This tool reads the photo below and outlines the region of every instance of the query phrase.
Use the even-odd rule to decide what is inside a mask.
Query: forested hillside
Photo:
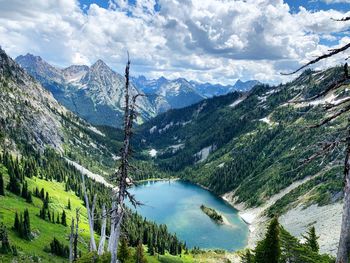
[[[175,173],[179,177],[202,185],[219,195],[224,195],[227,200],[242,210],[242,215],[256,231],[251,232],[253,243],[261,237],[262,221],[266,222],[264,217],[274,215],[283,216],[283,222],[292,233],[300,237],[310,224],[317,224],[322,232],[321,250],[328,252],[335,247],[338,239],[339,226],[332,234],[321,228],[322,225],[339,224],[342,195],[342,167],[345,149],[339,144],[328,154],[322,154],[317,158],[311,158],[318,152],[323,151],[327,142],[335,140],[345,133],[346,118],[341,118],[319,128],[311,128],[327,117],[324,109],[333,106],[333,111],[337,112],[337,105],[349,97],[349,90],[347,84],[336,92],[327,92],[319,98],[312,99],[315,94],[326,89],[329,84],[341,78],[343,73],[342,67],[336,67],[323,71],[314,72],[308,69],[293,81],[283,85],[274,86],[260,85],[247,93],[235,93],[212,98],[183,109],[170,111],[155,118],[141,127],[137,141],[142,149],[152,150],[157,153],[155,157],[150,157],[159,169]],[[305,219],[299,226],[295,224],[295,213],[301,213],[307,206],[311,210],[304,210]],[[334,211],[323,216],[328,208]],[[314,212],[316,218],[308,216]]]

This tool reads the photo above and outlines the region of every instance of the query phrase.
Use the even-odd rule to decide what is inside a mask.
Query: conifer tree
[[[60,224],[60,214],[58,213],[56,221],[57,224]]]
[[[23,227],[23,231],[22,235],[25,239],[30,240],[31,238],[31,231],[30,222],[29,213],[28,209],[25,209],[24,214]]]
[[[130,254],[130,251],[129,251],[127,239],[125,237],[121,239],[121,241],[120,246],[118,252],[118,259],[119,259],[121,263],[125,263],[127,260]]]
[[[3,176],[0,172],[0,195],[5,196],[5,192],[4,183]]]
[[[0,242],[1,244],[0,253],[5,254],[9,254],[7,253],[11,252],[11,247],[9,242],[7,230],[5,226],[4,226],[2,222],[0,225]]]
[[[45,192],[43,187],[40,192],[40,193],[39,197],[43,200],[45,196]]]
[[[43,199],[44,205],[44,206],[47,210],[48,208],[49,200],[49,196],[48,192],[46,192],[46,196],[44,200]]]
[[[19,217],[17,212],[16,210],[15,216],[13,229],[16,231],[19,231],[20,225]]]
[[[19,182],[19,179],[14,176],[16,175],[11,175],[10,173],[9,183],[7,187],[8,190],[17,195],[20,195],[21,191],[21,186]]]
[[[147,261],[144,255],[144,250],[142,244],[142,242],[140,241],[136,249],[135,260],[136,263],[147,263]]]
[[[28,192],[28,186],[26,181],[25,181],[22,186],[21,197],[25,199],[27,198]]]
[[[66,217],[66,215],[65,210],[63,210],[61,218],[61,223],[63,226],[67,226]]]
[[[67,208],[70,210],[71,210],[71,204],[70,199],[69,197],[68,202]]]
[[[305,246],[306,245],[313,251],[317,253],[319,250],[319,245],[317,239],[320,238],[316,235],[316,231],[314,226],[311,226],[308,231],[306,236],[303,236],[306,240]]]
[[[32,200],[32,192],[30,191],[28,191],[26,199],[26,202],[30,203],[34,202]]]
[[[250,249],[247,249],[246,253],[242,256],[242,263],[253,263],[254,261],[254,257],[251,252]]]
[[[271,221],[268,227],[267,232],[265,237],[262,241],[258,242],[255,252],[255,263],[278,263],[281,255],[281,250],[280,246],[279,233],[279,231],[280,233],[278,220],[275,216]]]

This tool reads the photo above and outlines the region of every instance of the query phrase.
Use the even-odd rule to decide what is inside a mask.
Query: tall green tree
[[[13,229],[17,231],[19,231],[20,227],[20,222],[19,217],[17,212],[16,210],[15,216]]]
[[[316,231],[314,226],[310,227],[306,234],[306,235],[303,236],[305,239],[306,240],[305,245],[307,245],[312,251],[317,252],[319,251],[319,245],[317,239],[320,238],[316,235]]]
[[[28,209],[25,209],[24,214],[23,221],[22,234],[23,238],[27,239],[28,240],[32,239],[31,238],[31,233],[30,220],[29,213]]]
[[[9,242],[7,230],[3,223],[1,223],[0,226],[0,241],[1,245],[0,249],[0,253],[5,254],[6,254],[12,251],[11,250],[10,242]]]
[[[63,210],[61,218],[61,224],[65,226],[67,226],[67,223],[66,218],[67,220],[65,210]]]
[[[144,255],[144,251],[143,246],[141,240],[137,246],[135,256],[135,263],[147,263],[147,261]]]
[[[280,228],[279,223],[277,217],[274,217],[269,224],[265,238],[259,242],[258,243],[255,252],[255,263],[278,263],[281,255],[281,250],[279,236]]]
[[[128,246],[128,242],[126,238],[124,236],[121,240],[121,241],[118,252],[118,258],[121,263],[125,263],[129,257],[130,255],[130,251]]]
[[[246,249],[248,250],[243,254],[242,259],[242,263],[253,263],[254,261],[254,255],[252,254],[250,249]]]

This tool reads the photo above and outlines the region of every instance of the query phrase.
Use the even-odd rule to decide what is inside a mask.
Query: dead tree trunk
[[[132,128],[134,119],[136,115],[136,98],[140,95],[133,96],[131,100],[129,94],[129,75],[130,61],[128,56],[127,64],[125,70],[125,77],[126,81],[125,88],[125,95],[124,118],[124,136],[123,147],[121,152],[121,156],[120,165],[116,174],[116,178],[118,183],[118,190],[113,192],[112,208],[111,219],[111,233],[108,247],[111,254],[111,263],[115,263],[118,262],[117,257],[117,252],[120,235],[120,231],[123,218],[124,214],[124,201],[127,197],[134,206],[138,204],[132,195],[128,192],[127,187],[128,187],[129,169],[132,167],[129,163],[129,159],[131,151],[130,142],[132,134]]]
[[[104,249],[106,237],[106,228],[107,218],[105,205],[103,203],[102,210],[102,218],[101,229],[101,233],[100,240],[98,248],[98,255],[102,255],[104,253]]]
[[[348,127],[349,131],[347,142],[347,146],[345,162],[344,173],[344,199],[343,210],[341,230],[339,243],[336,263],[349,263],[350,239],[350,127]],[[348,125],[350,125],[350,120],[348,120]]]
[[[74,218],[72,218],[71,225],[70,240],[69,238],[70,243],[69,252],[69,262],[73,262],[74,258],[74,250],[73,246],[74,242]]]
[[[74,261],[76,261],[78,257],[78,244],[79,228],[79,209],[76,209],[76,223],[75,227],[76,227],[75,231],[74,240],[74,254],[73,252]]]
[[[96,245],[94,234],[94,213],[97,195],[95,194],[93,199],[92,206],[91,208],[90,208],[88,195],[86,190],[85,183],[84,175],[82,175],[82,186],[85,198],[86,207],[87,211],[89,227],[90,235],[90,251],[95,251],[97,250]]]

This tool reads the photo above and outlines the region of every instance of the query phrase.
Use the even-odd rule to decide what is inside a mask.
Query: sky
[[[255,79],[267,83],[275,84],[288,81],[292,78],[281,75],[280,72],[290,72],[311,59],[326,52],[330,49],[346,44],[350,41],[350,22],[338,22],[331,19],[350,16],[350,0],[121,0],[0,0],[0,46],[12,57],[29,53],[40,56],[51,64],[61,67],[66,67],[72,64],[81,64],[92,65],[97,59],[102,59],[117,72],[122,73],[125,65],[127,50],[130,54],[132,74],[155,78],[162,76],[172,79],[182,77],[195,81],[228,84],[233,84],[237,79],[246,80]],[[317,70],[344,62],[345,57],[350,56],[350,51],[317,64]]]

